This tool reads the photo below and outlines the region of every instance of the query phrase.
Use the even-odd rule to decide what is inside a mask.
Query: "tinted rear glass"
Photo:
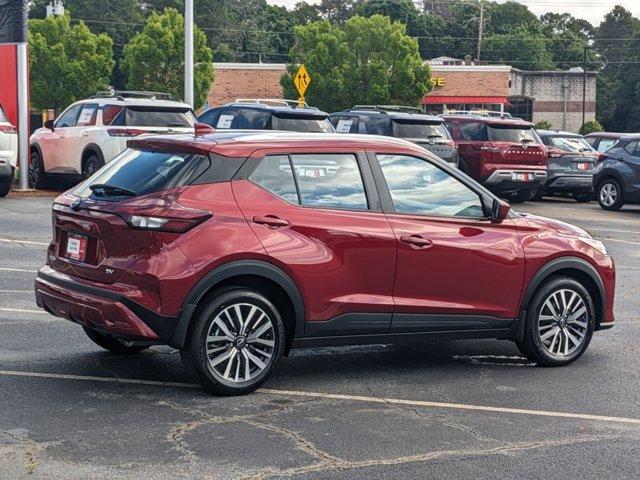
[[[205,156],[185,153],[155,152],[143,150],[127,149],[117,156],[109,163],[76,189],[75,194],[81,197],[92,196],[91,185],[104,184],[133,192],[137,196],[181,186],[189,185],[210,166],[210,159]]]
[[[278,130],[313,133],[332,133],[334,130],[330,122],[325,118],[286,117],[273,115],[272,122],[272,127],[274,130]]]
[[[450,140],[450,135],[442,123],[427,123],[405,122],[394,120],[393,123],[393,130],[394,136],[402,138],[409,138],[432,139],[436,140],[441,139]]]
[[[542,143],[533,127],[509,126],[488,125],[487,131],[488,133],[488,138],[490,141],[519,143],[527,142],[532,143]]]
[[[548,145],[567,151],[572,152],[578,153],[584,151],[592,151],[593,149],[585,139],[580,137],[563,137],[553,136],[547,138]]]
[[[114,120],[111,125],[118,126],[153,127],[192,127],[195,123],[195,117],[189,108],[126,107]]]

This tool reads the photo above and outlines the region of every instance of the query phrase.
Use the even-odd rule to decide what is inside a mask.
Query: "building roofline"
[[[251,63],[229,62],[214,62],[214,69],[239,69],[246,70],[250,69],[255,70],[269,70],[278,69],[285,70],[287,64],[283,63]]]
[[[434,72],[449,72],[453,71],[464,72],[503,72],[507,73],[511,71],[512,67],[508,65],[430,65],[431,71]]]

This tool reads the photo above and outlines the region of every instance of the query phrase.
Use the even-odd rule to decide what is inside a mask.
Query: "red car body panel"
[[[89,201],[78,209],[78,198],[69,191],[56,199],[53,214],[54,236],[48,252],[47,266],[40,271],[35,286],[38,305],[57,315],[117,335],[181,345],[168,339],[189,311],[186,299],[218,268],[239,260],[271,264],[291,279],[302,300],[304,321],[317,325],[353,313],[394,315],[488,316],[508,326],[521,315],[529,286],[544,267],[559,258],[578,258],[596,271],[604,290],[602,324],[612,323],[615,270],[612,260],[580,237],[587,234],[573,226],[538,217],[513,215],[501,221],[394,214],[380,210],[350,211],[292,205],[244,178],[231,181],[199,184],[118,202]],[[246,158],[260,159],[266,153],[348,152],[364,156],[366,152],[388,152],[429,158],[427,151],[406,142],[376,136],[259,134],[244,138],[178,136],[156,140],[166,149],[223,155],[241,165]],[[146,212],[161,215],[164,208],[185,219],[200,215],[202,222],[184,233],[158,232],[130,228],[127,217],[133,213]],[[87,262],[77,262],[64,257],[65,236],[72,232],[85,234],[89,238]],[[415,248],[402,241],[405,236],[419,235],[431,242],[426,248]],[[286,224],[275,226],[254,221],[254,217],[269,217],[285,220]],[[132,147],[148,148],[156,144],[154,139],[132,141]]]

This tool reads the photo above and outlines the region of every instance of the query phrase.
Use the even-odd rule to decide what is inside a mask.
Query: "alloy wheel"
[[[41,168],[40,160],[38,154],[31,154],[31,160],[28,171],[29,184],[31,188],[38,188],[40,182]]]
[[[589,314],[585,301],[579,293],[569,289],[560,289],[549,294],[545,300],[538,316],[538,333],[542,345],[547,352],[556,357],[567,357],[580,348],[585,341],[588,331]]]
[[[275,343],[275,330],[271,318],[258,306],[247,303],[236,303],[226,307],[215,316],[209,327],[206,340],[206,353],[208,364],[215,375],[225,381],[236,383],[249,381],[259,375],[268,368],[274,357]]]
[[[618,196],[618,191],[617,187],[613,183],[607,182],[601,187],[600,192],[600,200],[603,205],[610,207],[614,205],[617,200]]]

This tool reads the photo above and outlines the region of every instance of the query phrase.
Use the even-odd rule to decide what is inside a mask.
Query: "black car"
[[[350,109],[330,114],[330,119],[338,133],[352,133],[381,135],[402,138],[417,144],[457,167],[458,161],[458,149],[450,134],[444,125],[444,120],[440,117],[425,114],[417,108],[413,107],[391,106],[368,106],[358,105]]]
[[[589,202],[593,197],[592,189],[593,179],[593,172],[598,160],[598,152],[579,134],[557,131],[537,130],[542,142],[548,147],[548,164],[547,177],[544,187],[536,191],[535,198],[540,200],[544,194],[571,194],[577,202]]]
[[[607,151],[611,148],[617,143],[619,139],[625,135],[624,133],[608,132],[595,132],[585,135],[585,139],[597,152],[603,153]]]
[[[304,103],[300,105],[297,101],[273,99],[238,99],[233,102],[220,107],[211,108],[202,113],[198,118],[198,122],[207,124],[216,129],[247,130],[272,130],[291,131],[311,133],[331,133],[335,131],[331,123],[328,119],[328,114],[316,108],[310,107]]]
[[[640,134],[628,134],[621,137],[616,144],[602,155],[594,172],[593,183],[597,198],[602,208],[606,210],[618,210],[626,203],[640,203]]]

